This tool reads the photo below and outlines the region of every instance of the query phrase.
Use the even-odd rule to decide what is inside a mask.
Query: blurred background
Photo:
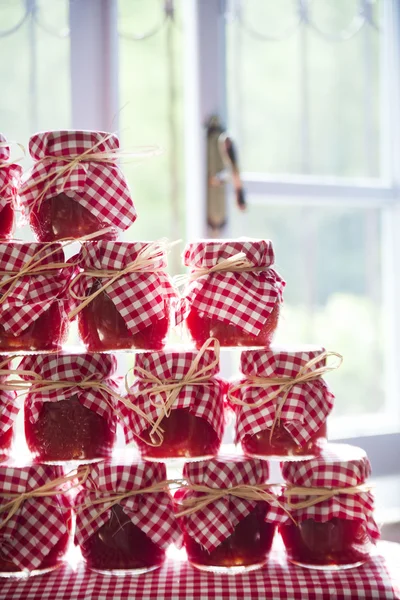
[[[385,521],[400,521],[400,323],[398,307],[400,296],[400,209],[400,0],[147,0],[0,0],[0,130],[11,140],[27,145],[30,134],[39,130],[70,128],[96,129],[119,132],[123,150],[154,144],[163,150],[159,157],[122,165],[132,187],[139,217],[124,239],[192,239],[206,235],[207,158],[206,121],[216,114],[236,145],[248,210],[239,212],[229,180],[226,186],[227,222],[219,234],[224,237],[250,236],[273,239],[276,255],[276,267],[288,283],[277,343],[300,342],[321,344],[344,355],[344,365],[330,377],[337,399],[331,426],[331,437],[351,440],[367,448],[376,474],[388,483],[382,496],[393,498],[392,505],[385,505]],[[181,247],[171,255],[171,272],[178,272]],[[223,357],[227,373],[239,359],[234,353]]]

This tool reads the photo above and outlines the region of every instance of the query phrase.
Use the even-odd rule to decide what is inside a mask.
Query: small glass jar
[[[264,458],[287,458],[291,460],[304,460],[321,454],[327,442],[327,418],[333,406],[334,397],[327,385],[321,377],[320,370],[326,366],[326,351],[321,347],[304,346],[297,348],[286,348],[272,347],[268,349],[243,351],[241,357],[241,370],[243,377],[240,381],[231,384],[228,394],[228,402],[236,414],[236,441],[241,443],[242,450],[248,456]],[[305,374],[309,376],[308,380],[295,380]]]
[[[268,240],[247,240],[206,240],[188,244],[184,252],[184,264],[190,268],[189,283],[184,291],[182,299],[177,303],[176,324],[184,321],[196,347],[200,348],[209,337],[217,338],[222,346],[269,346],[271,342],[278,323],[283,290],[285,283],[272,267],[274,260],[273,244]]]
[[[25,435],[28,447],[36,462],[55,464],[71,461],[93,462],[110,457],[115,442],[117,421],[115,400],[112,393],[118,387],[112,377],[116,369],[116,358],[109,355],[83,354],[79,355],[27,356],[20,362],[21,378],[31,382],[32,386],[25,399]],[[32,373],[39,375],[41,379],[35,379]]]
[[[11,510],[6,510],[0,513],[0,577],[13,578],[24,578],[52,571],[64,565],[64,558],[69,546],[72,526],[72,512],[65,492],[56,480],[64,475],[59,467],[44,465],[36,465],[18,466],[11,462],[0,464],[0,508],[10,502],[11,493],[17,502],[20,496],[34,492],[41,495],[24,498],[10,519]],[[11,531],[12,543],[8,540]],[[49,488],[54,480],[54,487]],[[44,491],[39,490],[45,485]],[[59,493],[54,494],[58,489]]]
[[[143,458],[150,461],[157,461],[174,458],[181,458],[197,460],[214,456],[218,453],[222,439],[224,422],[223,411],[223,400],[226,384],[217,376],[219,369],[218,359],[214,350],[210,348],[200,353],[193,351],[172,351],[150,352],[137,355],[133,372],[136,377],[127,397],[128,402],[145,414],[147,419],[131,409],[126,409],[126,437],[128,442],[135,441]],[[197,360],[196,373],[205,373],[205,378],[196,383],[184,383],[185,379],[190,376],[190,369]],[[158,421],[158,428],[152,427]]]
[[[78,322],[80,337],[89,351],[101,351],[115,349],[148,349],[161,350],[165,345],[170,323],[170,301],[176,295],[166,271],[166,250],[156,243],[140,242],[131,243],[102,241],[86,245],[82,250],[79,257],[81,272],[77,277],[72,288],[72,294],[82,300],[77,300],[78,305],[92,296],[91,301],[78,312]],[[136,266],[140,271],[126,271]],[[97,292],[104,287],[104,291]]]
[[[193,501],[199,500],[199,509],[181,516],[184,543],[189,561],[193,566],[201,570],[235,574],[258,569],[266,564],[272,544],[275,531],[275,524],[265,521],[271,506],[268,501],[260,500],[260,485],[267,492],[266,482],[269,475],[268,463],[261,460],[230,456],[221,456],[210,460],[185,464],[183,474],[188,483],[188,488],[183,488],[176,493],[175,498],[177,515],[193,508]],[[216,500],[205,505],[201,504],[204,494],[214,492],[218,493],[222,488],[227,492],[223,497],[217,496]],[[244,486],[245,493],[249,493],[249,486],[256,486],[258,490],[254,495],[255,500],[249,500],[247,495],[240,497],[240,486]],[[202,486],[202,491],[193,490],[190,486]],[[229,494],[229,489],[234,487],[236,496]]]
[[[126,230],[136,220],[136,215],[128,185],[117,163],[119,148],[119,140],[114,134],[92,131],[71,131],[51,131],[37,133],[30,138],[29,149],[31,156],[35,162],[20,190],[20,197],[25,214],[29,216],[29,223],[38,240],[47,242],[67,238],[77,239],[99,231],[98,239],[116,240],[119,230]],[[104,156],[104,162],[100,159]]]
[[[10,149],[4,136],[0,132],[0,240],[9,239],[13,236],[15,225],[15,212],[17,192],[22,172],[22,167],[9,161],[10,157]]]
[[[327,446],[322,456],[305,462],[283,464],[282,473],[287,486],[279,500],[282,506],[289,511],[294,522],[284,513],[279,529],[285,546],[288,559],[291,563],[312,569],[329,570],[338,570],[356,567],[366,562],[369,558],[375,542],[379,537],[379,530],[373,518],[373,497],[365,483],[370,474],[370,464],[364,451],[360,448],[338,444],[332,444]],[[307,496],[307,488],[314,488],[314,495]],[[320,496],[315,496],[315,490],[320,491]],[[348,494],[344,491],[347,487],[351,490]],[[305,500],[309,505],[303,506]],[[300,504],[300,508],[295,507]]]
[[[67,294],[67,289],[73,273],[74,266],[66,266],[64,252],[61,245],[55,244],[50,246],[37,243],[0,242],[0,350],[12,352],[22,350],[38,351],[51,350],[59,350],[67,339],[69,327],[68,312],[70,301]]]
[[[75,541],[80,547],[84,559],[88,568],[101,573],[118,575],[131,574],[136,575],[157,569],[165,562],[167,547],[180,538],[180,532],[174,516],[172,500],[166,486],[161,483],[167,479],[165,465],[139,462],[126,457],[124,462],[116,461],[100,463],[91,466],[89,476],[75,500],[75,510],[77,515]],[[94,505],[90,502],[115,497],[120,497],[119,503],[113,503],[106,512],[102,503]],[[154,487],[154,493],[141,493],[140,490]]]

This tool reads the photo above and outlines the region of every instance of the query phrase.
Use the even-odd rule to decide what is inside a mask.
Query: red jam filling
[[[152,542],[150,538],[138,527],[133,524],[120,505],[116,505],[111,508],[111,518],[81,546],[81,552],[89,568],[100,570],[135,570],[161,566],[165,559],[165,551]]]
[[[34,570],[44,570],[60,566],[67,551],[69,546],[71,529],[72,527],[72,511],[66,511],[65,514],[67,528],[67,532],[60,536],[59,541],[54,545],[50,551],[44,558],[41,564]],[[14,563],[6,558],[1,551],[1,540],[0,542],[0,573],[10,572],[17,573],[21,571]],[[39,498],[36,502],[40,502]]]
[[[194,416],[188,409],[176,409],[171,411],[170,416],[163,419],[161,427],[164,431],[163,435],[164,437],[163,443],[159,446],[148,445],[135,436],[135,440],[143,457],[158,459],[180,457],[188,458],[213,456],[217,454],[220,446],[221,442],[217,434],[210,424],[204,418]],[[150,435],[151,427],[140,435],[145,440],[150,440]]]
[[[71,198],[64,193],[62,193],[54,197],[42,201],[39,206],[34,206],[30,213],[30,225],[36,237],[39,241],[48,242],[66,238],[71,238],[76,239],[107,228],[107,224],[103,223],[96,217],[78,201]],[[117,231],[114,229],[96,237],[96,239],[115,240],[118,235]]]
[[[246,435],[241,442],[243,452],[250,455],[261,456],[320,456],[326,443],[327,435],[327,426],[325,422],[314,436],[305,444],[301,446],[297,445],[295,441],[290,434],[281,423],[275,426],[272,437],[270,435],[270,429],[263,430],[253,435]]]
[[[280,530],[289,560],[307,565],[324,566],[348,565],[367,560],[370,552],[370,541],[366,529],[365,524],[359,521],[334,518],[326,522],[322,523],[309,519],[302,521],[298,525],[292,524],[280,526]]]
[[[65,342],[68,335],[69,322],[60,302],[56,301],[44,313],[29,326],[18,335],[14,335],[10,332],[6,332],[0,321],[0,350],[53,350],[60,349],[62,344]]]
[[[111,432],[105,419],[93,411],[87,408],[80,403],[75,394],[70,399],[43,403],[38,419],[35,423],[31,423],[25,410],[25,435],[29,449],[34,456],[35,462],[43,462],[102,459],[110,457],[115,440],[115,433]],[[26,406],[29,401],[29,396],[26,401]]]
[[[233,325],[229,325],[215,318],[201,317],[196,309],[192,308],[186,320],[187,327],[192,338],[197,348],[200,349],[207,339],[211,337],[217,338],[222,346],[264,346],[269,347],[278,324],[280,309],[279,303],[276,303],[260,332],[257,336],[247,333]]]
[[[117,310],[113,302],[103,291],[78,314],[78,324],[80,336],[86,347],[91,351],[97,351],[135,348],[136,349],[162,350],[165,344],[169,326],[169,311],[166,304],[165,317],[134,334],[129,330],[123,318]],[[89,294],[94,293],[102,284],[97,282],[91,289]]]
[[[15,219],[14,210],[10,203],[8,203],[1,209],[0,207],[0,239],[7,239],[11,238],[14,230]]]
[[[7,431],[2,434],[0,434],[0,460],[3,460],[5,458],[9,456],[14,436],[14,432],[13,427],[10,427]]]
[[[209,552],[192,538],[184,531],[184,540],[189,562],[196,565],[230,567],[247,566],[264,563],[271,548],[275,530],[275,524],[264,522],[265,517],[269,508],[268,504],[264,502],[258,502],[256,508],[249,513],[236,527],[232,534],[213,550]]]

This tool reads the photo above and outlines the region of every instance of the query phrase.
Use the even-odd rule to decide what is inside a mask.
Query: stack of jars
[[[205,240],[191,243],[184,249],[184,265],[189,267],[180,295],[167,273],[166,248],[161,242],[116,242],[118,233],[132,225],[136,215],[126,181],[118,165],[119,145],[115,134],[65,131],[36,134],[29,142],[34,168],[20,181],[14,181],[18,170],[9,168],[13,181],[0,190],[0,208],[6,211],[0,246],[0,351],[5,354],[0,365],[0,454],[0,576],[44,572],[61,565],[71,533],[73,508],[76,523],[74,538],[88,567],[101,572],[142,573],[162,566],[170,543],[185,544],[189,562],[200,569],[235,572],[263,567],[267,561],[276,529],[280,530],[290,561],[314,568],[342,568],[364,563],[379,533],[373,520],[373,500],[366,481],[371,469],[365,453],[358,449],[327,444],[326,422],[333,405],[333,395],[322,377],[341,357],[320,347],[278,348],[270,345],[278,324],[285,282],[273,268],[274,254],[270,240]],[[24,466],[13,462],[12,439],[21,391],[24,395],[25,439],[32,461]],[[241,378],[228,382],[219,373],[220,347],[245,347],[241,356]],[[13,210],[20,205],[38,241],[20,243],[11,240]],[[114,350],[136,351],[132,382],[123,389]],[[228,416],[235,416],[235,441],[243,452],[227,456],[219,454]],[[65,354],[69,325],[76,319],[84,351]],[[126,444],[133,444],[141,458],[128,451],[122,458],[114,454],[118,426],[124,433]],[[171,328],[191,339],[191,347],[166,347]],[[168,481],[166,464],[175,459],[185,462],[181,479]],[[284,484],[269,482],[269,460],[280,460]],[[65,247],[73,240],[80,240],[80,252],[66,260]],[[1,199],[4,188],[11,200]]]

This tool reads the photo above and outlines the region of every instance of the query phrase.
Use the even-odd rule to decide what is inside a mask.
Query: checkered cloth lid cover
[[[371,465],[364,450],[360,448],[343,444],[329,444],[324,450],[322,456],[305,461],[281,463],[282,473],[287,485],[318,488],[339,488],[354,487],[365,483],[371,472]],[[377,540],[380,536],[379,529],[373,517],[374,498],[371,491],[362,491],[353,495],[340,494],[309,507],[296,510],[288,506],[287,501],[288,497],[284,490],[279,499],[282,506],[290,511],[294,519],[298,522],[308,519],[312,519],[318,522],[325,522],[334,518],[363,521],[372,540]],[[278,504],[272,506],[267,516],[268,521],[289,524],[293,522]],[[292,503],[303,501],[308,496],[291,496]]]
[[[90,161],[90,157],[76,164],[74,168],[53,180],[41,181],[45,177],[54,177],[68,162],[50,158],[55,157],[64,157],[72,159],[93,148],[93,153],[119,151],[119,142],[118,137],[104,132],[63,130],[37,133],[30,138],[29,149],[32,158],[37,162],[24,178],[20,191],[20,199],[25,211],[29,212],[46,185],[53,181],[46,191],[45,200],[64,193],[79,202],[103,223],[125,231],[137,218],[127,181],[118,165],[108,162]]]
[[[0,530],[0,551],[3,556],[21,570],[27,569],[32,570],[39,568],[45,558],[53,548],[69,530],[68,523],[70,519],[69,511],[70,507],[67,496],[61,493],[53,496],[29,498],[25,500],[7,523]],[[21,467],[14,466],[10,464],[0,464],[0,507],[10,502],[10,498],[3,495],[5,493],[22,494],[40,487],[62,476],[63,472],[61,467],[50,465],[32,465]],[[0,514],[0,525],[8,513],[6,511]]]
[[[105,291],[124,320],[129,330],[134,334],[164,318],[169,309],[169,299],[177,296],[167,272],[135,272],[124,275],[111,284]],[[134,242],[136,243],[100,241],[95,243],[86,245],[81,251],[79,257],[79,265],[83,271],[88,270],[122,271],[137,258],[139,252],[151,244],[144,242]],[[82,297],[91,293],[91,289],[96,279],[90,275],[80,275],[72,289],[77,296]],[[154,263],[154,269],[162,269],[167,267],[165,252]],[[99,280],[101,285],[107,284],[108,279],[103,277]]]
[[[299,446],[304,445],[317,433],[333,408],[334,396],[323,378],[296,384],[291,387],[281,413],[280,422]],[[268,350],[264,349],[243,351],[241,355],[241,370],[244,376],[239,383],[251,382],[250,377],[271,378],[287,377],[294,378],[305,364],[319,356],[325,349],[321,347],[305,347],[296,349],[283,349],[276,347]],[[258,407],[232,405],[237,417],[236,424],[236,442],[240,441],[247,435],[254,435],[259,432],[272,427],[276,414],[276,407],[282,394],[272,400]],[[240,400],[251,404],[261,402],[280,387],[272,385],[268,388],[254,387],[244,387],[233,394]],[[310,367],[310,373],[325,365],[325,358]]]
[[[4,390],[0,390],[0,437],[8,432],[10,428],[14,425],[16,418],[19,412],[19,408],[17,404],[16,397],[16,393],[12,391]],[[0,453],[1,455],[1,448]]]
[[[1,305],[0,322],[6,331],[16,336],[20,334],[46,312],[56,300],[59,305],[61,314],[67,314],[69,303],[67,289],[75,268],[71,263],[71,267],[67,267],[46,271],[40,274],[27,274],[0,288],[0,297],[11,288],[11,292]],[[6,281],[13,274],[20,271],[28,261],[35,256],[34,262],[38,262],[40,266],[56,263],[58,264],[65,263],[64,251],[60,243],[45,244],[30,242],[25,243],[9,242],[0,244],[0,282]]]
[[[256,507],[257,501],[241,499],[232,495],[227,495],[211,503],[204,508],[181,518],[182,526],[188,535],[210,552],[218,546],[234,532],[236,526]],[[189,484],[204,485],[214,489],[223,489],[240,485],[258,485],[265,484],[269,476],[268,462],[260,460],[236,456],[220,456],[211,459],[184,464],[183,476]],[[201,497],[202,493],[192,490],[187,490],[183,488],[174,495],[179,510],[179,501],[189,497]]]
[[[17,197],[17,193],[21,178],[22,172],[22,166],[13,163],[1,165],[1,163],[8,163],[10,156],[10,148],[6,145],[7,141],[3,134],[0,133],[0,212],[6,204],[11,203],[15,204]]]
[[[198,351],[181,351],[165,350],[167,351],[147,352],[136,355],[135,366],[133,372],[136,378],[129,391],[129,399],[154,421],[158,418],[161,409],[156,405],[157,399],[150,397],[145,391],[153,387],[153,383],[147,383],[142,380],[142,374],[137,371],[137,367],[144,369],[163,382],[179,381],[187,374],[193,362],[198,355]],[[222,438],[224,425],[223,402],[223,395],[226,389],[226,384],[218,375],[219,367],[217,364],[209,373],[211,379],[198,385],[183,385],[171,409],[188,409],[194,416],[205,419],[215,430],[219,438]],[[135,412],[126,409],[126,438],[128,442],[134,440],[134,434],[138,436],[149,427],[147,421]],[[198,364],[198,370],[211,364],[215,358],[215,352],[211,349],[207,349],[202,355]]]
[[[108,421],[109,426],[114,432],[116,427],[116,417],[113,409],[116,405],[116,401],[111,394],[96,388],[79,388],[73,383],[79,383],[86,379],[100,381],[113,390],[118,391],[118,384],[112,377],[117,367],[117,361],[114,355],[103,354],[85,354],[67,355],[58,354],[52,355],[33,355],[25,356],[18,365],[18,370],[31,371],[40,375],[43,380],[62,381],[71,381],[71,387],[52,390],[48,391],[30,392],[26,398],[25,403],[26,416],[31,423],[35,423],[39,417],[43,402],[56,402],[62,400],[67,400],[76,395],[80,403],[87,408],[95,412]],[[20,374],[25,381],[34,381],[34,376],[27,374]]]
[[[90,466],[90,474],[74,501],[74,505],[77,510],[75,544],[83,544],[109,520],[111,515],[110,509],[97,516],[104,505],[90,505],[90,500],[124,493],[145,488],[166,480],[166,468],[163,463],[135,462],[128,464],[116,464],[112,462],[100,462]],[[174,515],[172,499],[168,492],[154,492],[127,497],[119,502],[125,514],[130,518],[131,522],[142,530],[155,544],[164,549],[174,542],[179,542],[181,535],[177,521]]]
[[[184,264],[190,267],[192,272],[204,268],[208,269],[243,251],[250,264],[256,268],[261,267],[261,270],[229,272],[227,271],[211,273],[198,278],[189,283],[176,307],[176,324],[181,323],[188,315],[192,308],[196,309],[202,317],[212,318],[235,326],[252,335],[257,336],[277,303],[281,302],[285,283],[278,273],[271,267],[274,261],[274,254],[272,244],[270,240],[226,241],[214,241],[206,240],[188,244],[183,252]]]

